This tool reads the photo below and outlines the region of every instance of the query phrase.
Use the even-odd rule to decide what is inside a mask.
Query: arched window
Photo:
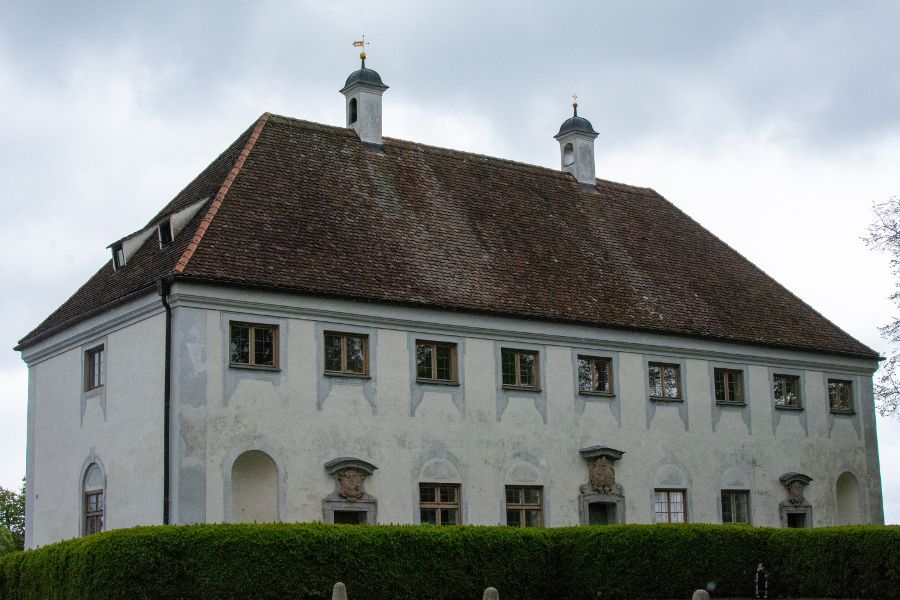
[[[849,472],[844,472],[838,478],[836,484],[837,520],[837,525],[853,525],[860,524],[859,489],[859,485],[855,476]]]
[[[276,464],[267,453],[257,450],[250,450],[238,456],[232,467],[231,490],[231,522],[255,522],[262,523],[278,521],[278,476]]]
[[[569,143],[564,146],[563,153],[563,166],[569,166],[575,162],[573,144]]]
[[[101,469],[96,463],[92,463],[85,472],[83,483],[83,535],[90,535],[104,530],[105,496],[105,478]]]
[[[357,120],[357,98],[352,98],[349,103],[348,124],[354,124]]]

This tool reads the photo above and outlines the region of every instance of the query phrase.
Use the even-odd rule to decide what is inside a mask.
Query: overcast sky
[[[598,177],[652,187],[855,337],[883,353],[889,352],[876,330],[896,313],[887,298],[893,289],[886,257],[869,251],[861,240],[872,217],[871,206],[900,192],[900,2],[638,2],[384,2],[296,1],[122,2],[0,2],[0,204],[0,281],[5,282],[0,313],[0,486],[17,487],[24,471],[27,370],[12,346],[79,287],[108,257],[107,244],[140,227],[264,111],[342,126],[344,103],[338,90],[359,61],[351,42],[366,33],[369,61],[390,87],[384,98],[384,135],[558,168],[558,145],[552,137],[570,113],[570,94],[578,93],[580,111],[601,134],[596,143]],[[887,521],[900,524],[900,419],[878,421]]]

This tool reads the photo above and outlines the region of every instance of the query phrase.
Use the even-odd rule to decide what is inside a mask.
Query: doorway
[[[588,525],[607,525],[617,523],[616,516],[616,505],[613,503],[599,502],[593,502],[588,505]]]
[[[367,524],[367,515],[365,511],[334,510],[334,524]]]

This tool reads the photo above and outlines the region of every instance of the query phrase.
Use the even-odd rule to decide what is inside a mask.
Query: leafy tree
[[[869,235],[864,239],[871,248],[887,252],[890,257],[890,268],[895,280],[895,291],[890,297],[899,311],[900,309],[900,195],[888,201],[874,205],[875,219],[869,228]],[[900,415],[900,317],[895,316],[892,321],[880,328],[881,336],[891,344],[891,351],[881,367],[875,386],[875,394],[880,413],[885,416],[890,415]]]
[[[9,553],[20,549],[16,536],[11,531],[0,525],[0,557],[1,557]]]
[[[18,492],[0,487],[0,536],[2,536],[2,530],[8,530],[13,537],[15,542],[15,549],[20,550],[24,548],[25,500],[25,481],[23,477],[21,490]]]

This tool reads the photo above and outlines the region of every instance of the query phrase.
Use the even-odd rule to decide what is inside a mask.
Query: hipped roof
[[[211,196],[210,204],[163,250],[153,236],[115,273],[109,261],[58,309],[19,342],[20,350],[59,330],[153,288],[160,279],[195,280],[346,298],[575,323],[872,358],[878,354],[840,329],[654,191],[598,179],[595,191],[581,187],[569,173],[385,137],[382,153],[365,148],[352,130],[265,114],[150,221]]]

